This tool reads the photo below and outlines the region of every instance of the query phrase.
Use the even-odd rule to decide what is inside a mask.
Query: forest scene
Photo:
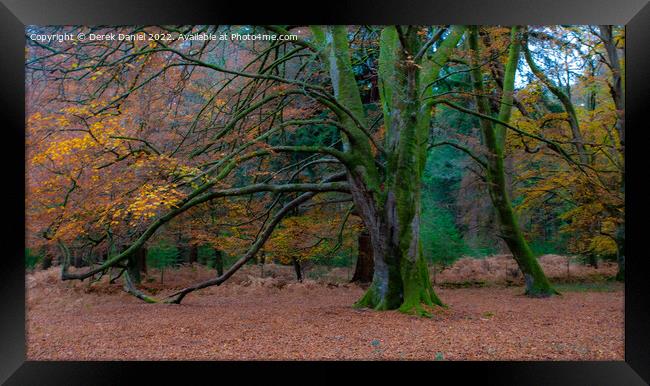
[[[609,25],[497,26],[455,25],[413,26],[259,26],[169,25],[163,26],[28,26],[25,30],[26,118],[26,222],[25,237],[27,358],[40,360],[624,360],[625,205],[625,28]]]

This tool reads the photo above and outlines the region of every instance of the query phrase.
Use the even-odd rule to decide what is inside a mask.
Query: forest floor
[[[436,276],[436,291],[449,308],[435,310],[432,318],[419,318],[394,311],[378,312],[350,307],[363,293],[362,287],[346,283],[351,273],[347,268],[312,267],[306,272],[307,280],[296,284],[292,267],[265,265],[263,276],[259,266],[246,266],[223,285],[190,294],[181,305],[147,304],[123,292],[119,284],[110,284],[104,279],[93,284],[60,281],[58,268],[30,272],[27,277],[27,356],[29,360],[265,360],[301,359],[422,360],[624,360],[624,302],[623,285],[610,280],[616,270],[612,264],[602,264],[598,269],[576,264],[566,265],[565,257],[550,255],[541,258],[542,265],[563,295],[545,299],[531,299],[522,295],[523,289],[510,259],[502,255],[480,260],[463,259]],[[213,270],[197,265],[164,271],[164,284],[160,284],[160,272],[151,269],[142,284],[146,292],[162,296],[184,285],[214,276]]]

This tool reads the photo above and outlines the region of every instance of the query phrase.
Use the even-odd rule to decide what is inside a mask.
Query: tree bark
[[[198,260],[198,246],[194,244],[193,243],[190,247],[188,257],[188,263],[191,264],[196,263]]]
[[[145,247],[141,247],[142,250],[139,262],[140,267],[140,271],[146,274],[147,272],[147,261],[148,249]]]
[[[183,264],[189,260],[189,246],[182,242],[177,244],[177,249],[178,253],[176,257],[176,265],[180,265],[179,266]]]
[[[365,283],[370,283],[372,280],[374,269],[373,255],[370,234],[365,230],[358,236],[358,256],[354,274],[350,282]]]
[[[80,268],[84,266],[83,256],[82,255],[81,251],[74,251],[73,254],[73,266],[76,268]]]
[[[616,240],[617,248],[617,257],[618,271],[616,277],[616,281],[625,281],[625,225],[624,223],[617,228]]]
[[[127,267],[127,272],[131,279],[134,284],[140,284],[142,279],[141,272],[147,273],[146,262],[147,250],[145,247],[141,247],[133,254],[128,258]]]
[[[617,112],[617,118],[616,128],[619,135],[619,141],[624,155],[625,137],[625,118],[624,114],[625,100],[623,70],[620,63],[618,49],[613,39],[613,26],[609,25],[599,25],[601,38],[607,52],[608,60],[612,75],[612,82],[610,85],[610,92],[615,104]]]
[[[141,279],[140,270],[137,263],[137,256],[141,253],[139,252],[129,256],[127,263],[127,275],[131,278],[132,283],[137,284],[141,284]]]

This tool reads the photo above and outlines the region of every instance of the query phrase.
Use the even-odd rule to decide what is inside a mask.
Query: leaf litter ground
[[[602,279],[615,273],[615,266],[603,265],[597,269],[583,266],[572,266],[568,277],[561,258],[550,256],[544,270],[553,271],[552,266],[559,265],[555,279],[564,295],[546,299],[530,299],[522,296],[523,290],[516,276],[508,278],[508,268],[498,265],[500,257],[490,258],[488,264],[462,260],[436,276],[438,294],[449,307],[437,310],[431,319],[414,317],[394,311],[383,312],[355,309],[350,306],[364,293],[359,286],[346,283],[351,271],[339,268],[331,270],[312,268],[305,283],[294,283],[291,267],[266,265],[263,275],[258,266],[247,266],[224,285],[193,293],[181,305],[147,304],[122,292],[119,284],[110,285],[104,280],[95,284],[59,282],[57,268],[29,273],[27,277],[27,355],[29,360],[316,360],[343,359],[382,360],[624,360],[624,306],[623,285]],[[215,275],[213,271],[200,265],[165,272],[162,286],[157,271],[150,272],[143,284],[144,290],[161,296],[185,285]],[[489,266],[504,273],[501,281]]]

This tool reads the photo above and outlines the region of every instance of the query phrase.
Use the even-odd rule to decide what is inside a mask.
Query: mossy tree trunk
[[[372,284],[355,306],[381,310],[398,309],[404,313],[428,314],[425,306],[442,305],[432,287],[420,240],[420,214],[421,182],[427,148],[431,111],[427,101],[431,82],[436,79],[442,66],[464,32],[464,27],[453,27],[450,34],[442,41],[432,58],[426,54],[427,48],[422,49],[415,27],[388,26],[383,30],[380,43],[379,84],[386,132],[383,152],[387,163],[381,173],[374,159],[368,139],[358,127],[357,123],[366,121],[358,87],[352,69],[345,26],[334,26],[325,28],[315,27],[314,32],[323,60],[327,64],[337,101],[352,114],[340,113],[339,120],[347,127],[344,145],[348,155],[348,179],[356,208],[370,237],[374,264]]]
[[[501,125],[495,125],[487,119],[480,119],[483,140],[487,155],[486,169],[487,173],[487,182],[489,194],[498,215],[500,236],[506,243],[525,278],[526,294],[535,297],[546,297],[557,293],[551,285],[525,239],[519,226],[510,201],[504,167],[504,151],[506,135],[506,129]],[[511,32],[511,44],[503,82],[503,90],[498,118],[502,122],[508,123],[512,109],[514,88],[514,79],[520,53],[520,27],[514,26]],[[472,54],[472,66],[471,75],[479,112],[484,115],[492,115],[483,84],[483,76],[480,65],[480,49],[478,39],[478,27],[473,25],[470,29],[469,44]]]

